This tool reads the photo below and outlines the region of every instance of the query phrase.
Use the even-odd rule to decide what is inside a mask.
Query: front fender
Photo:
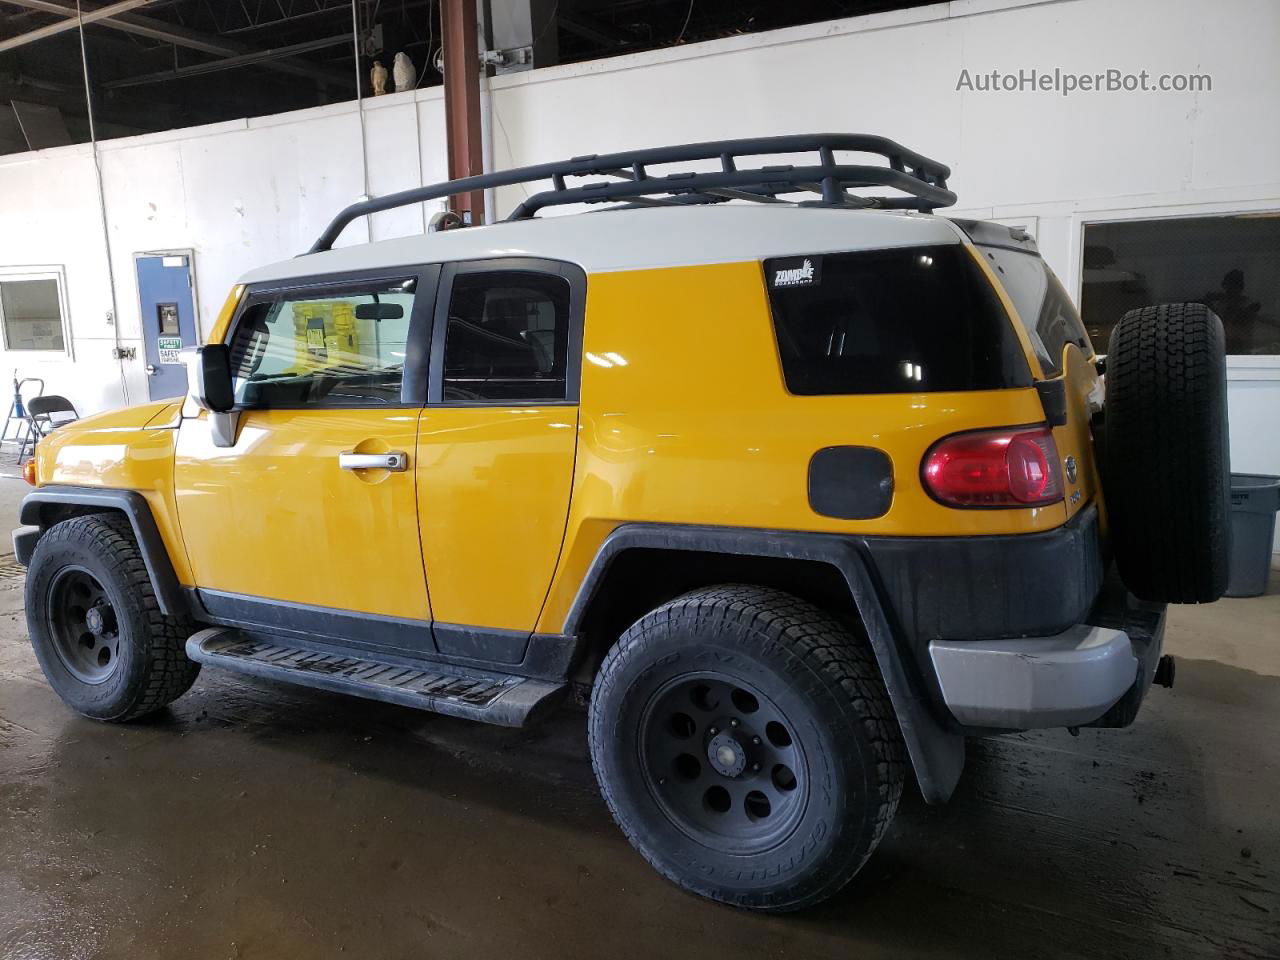
[[[15,553],[20,563],[27,564],[40,538],[49,527],[68,516],[88,513],[121,512],[129,519],[162,613],[169,616],[187,615],[189,610],[172,562],[146,499],[136,491],[93,487],[48,485],[32,492],[25,497],[20,508],[19,519],[27,527],[14,532]]]

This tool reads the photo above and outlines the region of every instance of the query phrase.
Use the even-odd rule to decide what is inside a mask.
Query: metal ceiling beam
[[[153,18],[126,12],[102,19],[101,25],[116,30],[184,47],[220,57],[242,56],[261,53],[260,49],[235,40],[193,30]],[[314,80],[334,86],[349,87],[353,81],[346,72],[295,60],[264,60],[257,64],[265,68]],[[71,26],[76,26],[74,5],[68,6],[65,0],[0,0],[1,2],[43,12],[72,17]],[[86,23],[91,15],[107,8],[85,13]]]
[[[245,65],[258,64],[270,58],[292,55],[350,43],[350,35],[344,34],[272,49],[261,50],[251,53],[223,58],[168,70],[117,79],[98,84],[102,89],[115,89],[143,85],[167,80],[207,74]]]
[[[67,19],[35,29],[23,34],[0,41],[0,53],[12,49],[71,30],[77,29],[81,23],[87,24],[115,16],[156,1],[154,0],[118,0],[118,2],[77,15],[74,8],[62,8],[59,12],[63,14],[72,14]]]

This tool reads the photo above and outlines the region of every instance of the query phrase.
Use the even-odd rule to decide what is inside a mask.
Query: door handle
[[[407,454],[403,452],[391,452],[383,454],[369,454],[350,452],[343,452],[338,457],[339,467],[344,470],[381,469],[397,472],[402,472],[407,469],[408,459]]]
[[[155,365],[148,363],[145,367],[145,371],[149,376],[153,376],[157,375],[158,371],[157,367]]]

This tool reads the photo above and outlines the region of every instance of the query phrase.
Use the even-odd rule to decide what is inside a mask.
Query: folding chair
[[[58,427],[79,419],[78,412],[70,401],[59,395],[48,395],[31,398],[25,405],[28,416],[29,429],[21,441],[17,462],[21,464],[33,451],[37,441]]]

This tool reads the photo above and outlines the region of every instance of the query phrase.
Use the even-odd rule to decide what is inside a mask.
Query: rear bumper
[[[923,669],[927,645],[934,640],[988,639],[1051,636],[1086,621],[1102,586],[1106,566],[1096,507],[1089,503],[1063,526],[1035,534],[949,537],[866,537],[862,541],[874,567],[884,602],[895,621],[896,631],[915,651]]]
[[[1153,679],[1161,654],[1166,612],[1162,605],[1141,604],[1129,597],[1104,592],[1095,611],[1096,624],[1079,624],[1051,636],[982,641],[931,641],[929,651],[944,703],[957,722],[968,728],[1025,729],[1084,725],[1125,726],[1132,722]]]

